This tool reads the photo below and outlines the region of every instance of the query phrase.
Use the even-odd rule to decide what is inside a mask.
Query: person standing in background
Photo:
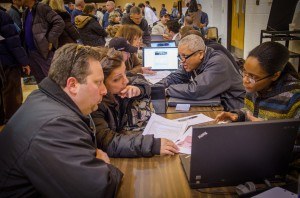
[[[9,15],[17,26],[19,31],[18,31],[19,33],[22,29],[22,24],[21,17],[22,19],[22,14],[20,10],[20,9],[22,5],[22,0],[12,0],[12,4],[10,10],[9,8],[8,13]]]
[[[40,82],[47,76],[54,53],[54,49],[58,49],[58,38],[62,33],[65,27],[65,23],[61,17],[47,5],[39,2],[36,0],[23,0],[23,6],[27,7],[23,15],[23,27],[24,31],[23,36],[28,54],[29,60],[29,64],[31,67],[32,72],[38,84]]]
[[[160,11],[160,16],[164,16],[166,13],[167,15],[167,11],[165,7],[165,4],[162,4],[162,7]]]
[[[205,35],[206,33],[207,27],[209,22],[207,13],[203,12],[202,10],[202,6],[201,4],[197,4],[198,8],[198,9],[200,12],[200,26],[202,35]]]
[[[153,27],[153,23],[154,25],[158,20],[159,22],[159,20],[155,14],[152,9],[147,6],[146,6],[142,3],[141,3],[137,6],[144,12],[144,16],[147,21],[149,26],[152,27]]]
[[[1,103],[3,102],[1,110],[2,114],[0,120],[0,125],[5,124],[13,115],[21,105],[23,100],[22,90],[21,83],[21,74],[22,68],[25,73],[29,74],[30,72],[29,61],[26,53],[23,47],[22,48],[20,37],[16,29],[13,21],[9,15],[5,11],[0,10],[0,36],[1,34],[0,43],[0,56],[1,70],[3,70],[4,76],[4,85],[1,89],[1,95],[3,100]]]
[[[109,24],[109,14],[115,10],[115,3],[112,1],[107,1],[106,4],[106,11],[103,17],[103,18],[102,26],[105,30]]]
[[[74,22],[76,16],[81,15],[82,13],[83,7],[84,9],[85,4],[84,0],[75,0],[75,8],[72,12],[71,17],[71,21],[74,26],[75,22],[75,20]]]
[[[75,43],[78,41],[80,41],[80,36],[77,30],[73,25],[71,22],[71,17],[69,13],[65,9],[63,0],[43,0],[43,4],[44,3],[48,5],[64,20],[65,26],[63,33],[59,36],[58,47],[58,48],[66,44],[67,43]]]

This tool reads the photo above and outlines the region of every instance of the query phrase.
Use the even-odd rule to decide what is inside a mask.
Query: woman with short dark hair
[[[265,42],[253,49],[249,54],[245,62],[243,72],[243,84],[247,93],[244,102],[246,106],[242,109],[230,112],[224,112],[218,115],[216,119],[218,121],[226,120],[237,121],[253,121],[278,119],[299,118],[300,116],[300,77],[292,65],[288,62],[289,56],[289,52],[287,48],[276,42]]]

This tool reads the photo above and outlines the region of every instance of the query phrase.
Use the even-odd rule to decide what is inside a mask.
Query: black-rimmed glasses
[[[203,50],[198,50],[188,55],[179,55],[177,56],[179,61],[183,62],[187,60],[192,56],[198,52]]]

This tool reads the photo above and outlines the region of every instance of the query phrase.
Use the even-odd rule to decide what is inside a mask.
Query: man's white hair
[[[187,47],[188,50],[193,51],[202,50],[204,51],[206,46],[205,45],[204,41],[203,40],[200,36],[194,34],[190,34],[192,35],[189,35],[180,40],[179,45],[179,46],[183,45]]]

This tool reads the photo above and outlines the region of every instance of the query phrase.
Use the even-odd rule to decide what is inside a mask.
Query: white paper
[[[162,117],[155,114],[152,114],[150,119],[143,133],[143,135],[152,134],[154,134],[154,137],[157,138],[166,138],[174,142],[180,138],[187,128],[187,122],[180,122],[167,119]]]
[[[190,104],[177,104],[175,110],[178,111],[189,111],[190,107]]]
[[[180,138],[180,139],[176,141],[176,145],[178,146],[179,150],[180,153],[189,154],[191,154],[192,142],[192,127],[190,127]]]
[[[194,115],[180,118],[178,119],[174,119],[179,122],[180,122],[184,121],[188,123],[188,126],[190,126],[203,123],[211,121],[213,121],[213,119],[209,117],[204,115],[205,114],[196,114],[198,115]]]
[[[157,71],[156,74],[152,75],[148,74],[144,74],[144,76],[150,83],[154,84],[158,82],[169,75],[172,72],[168,71]]]

